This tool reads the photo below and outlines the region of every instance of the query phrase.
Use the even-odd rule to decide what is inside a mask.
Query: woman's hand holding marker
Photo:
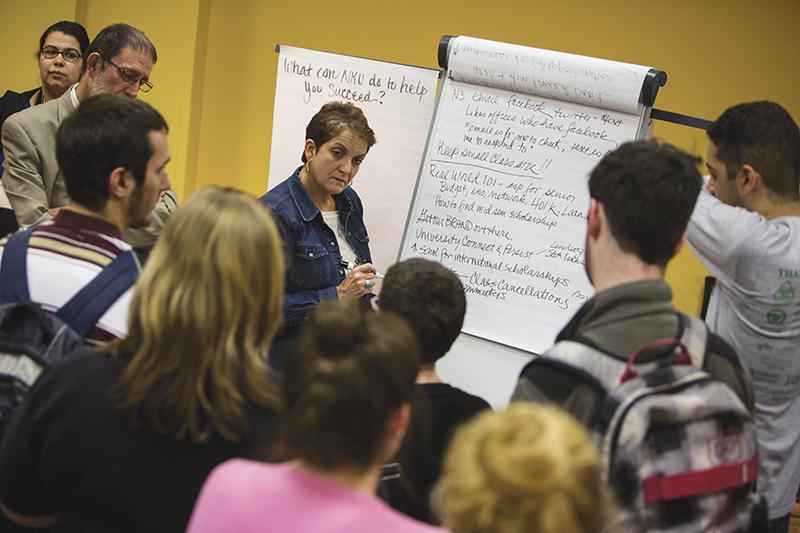
[[[379,273],[371,263],[366,263],[358,265],[343,261],[339,263],[343,267],[351,271],[341,284],[336,288],[340,299],[358,299],[366,294],[370,293],[375,284],[375,279],[382,279],[383,275]]]

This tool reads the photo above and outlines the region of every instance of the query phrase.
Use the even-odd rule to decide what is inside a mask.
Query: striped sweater
[[[103,220],[63,208],[52,221],[41,223],[35,227],[29,242],[27,261],[28,282],[31,299],[45,310],[54,311],[62,306],[118,255],[131,248],[122,238],[120,231],[113,225]],[[124,336],[127,331],[127,315],[132,289],[128,289],[106,312],[85,339],[87,345],[96,346]],[[0,257],[1,259],[6,239],[0,240]]]

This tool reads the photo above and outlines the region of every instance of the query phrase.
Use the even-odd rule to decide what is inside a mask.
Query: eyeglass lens
[[[137,83],[139,86],[139,90],[143,92],[147,92],[153,88],[153,84],[149,81],[145,79],[140,79],[137,74],[123,67],[119,67],[114,63],[104,57],[103,59],[116,68],[121,79],[125,82],[129,84]]]
[[[47,46],[42,48],[41,53],[45,58],[49,59],[53,59],[57,57],[60,53],[66,61],[73,62],[77,62],[81,58],[81,54],[76,50],[71,48],[67,48],[62,50],[54,47]]]

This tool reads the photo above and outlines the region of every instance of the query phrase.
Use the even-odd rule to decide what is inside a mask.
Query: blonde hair
[[[278,396],[266,363],[266,353],[282,318],[283,284],[283,262],[281,241],[274,222],[263,205],[245,193],[228,188],[212,186],[199,191],[174,213],[168,221],[138,282],[130,305],[127,337],[106,349],[114,356],[126,360],[126,365],[111,392],[135,421],[156,432],[180,439],[187,437],[194,442],[206,442],[214,431],[231,441],[241,441],[248,431],[245,403],[247,399],[265,407],[279,408]]]
[[[456,533],[520,533],[534,531],[542,533],[585,533],[605,530],[612,513],[609,494],[602,479],[600,463],[593,444],[581,426],[568,415],[555,407],[519,402],[511,405],[504,412],[485,412],[457,431],[445,459],[442,478],[434,492],[434,507],[438,508],[445,524]]]

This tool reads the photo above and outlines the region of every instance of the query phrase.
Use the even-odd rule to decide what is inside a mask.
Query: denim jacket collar
[[[301,182],[299,175],[302,166],[297,168],[293,174],[289,179],[288,187],[294,203],[298,212],[304,221],[308,222],[314,219],[320,212],[310,195]],[[352,202],[344,192],[333,196],[338,211],[344,209],[348,214],[352,209]]]
[[[304,221],[308,222],[314,219],[320,211],[303,185],[300,179],[299,174],[301,167],[298,167],[290,178],[288,184],[290,193],[298,211]]]

